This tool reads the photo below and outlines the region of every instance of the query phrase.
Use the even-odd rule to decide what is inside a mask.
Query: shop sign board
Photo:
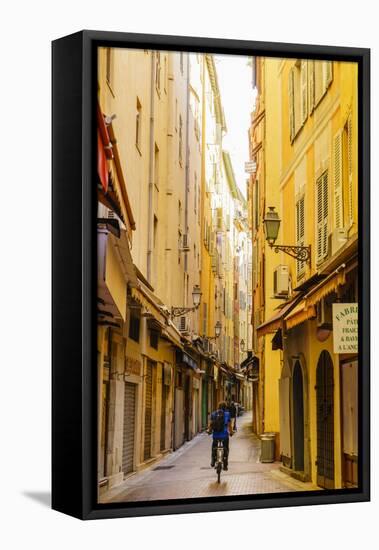
[[[358,303],[333,303],[333,335],[334,353],[339,354],[354,353],[354,354],[358,353]]]

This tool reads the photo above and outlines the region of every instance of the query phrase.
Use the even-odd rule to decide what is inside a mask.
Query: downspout
[[[147,279],[151,285],[152,281],[152,265],[153,243],[153,225],[154,212],[153,208],[154,174],[154,78],[155,52],[151,51],[151,71],[150,94],[150,132],[149,155],[149,172],[148,176],[149,180],[148,191],[148,219],[147,252]]]
[[[188,235],[189,226],[188,228],[188,214],[189,192],[189,185],[190,175],[189,171],[190,165],[189,137],[189,114],[190,92],[190,86],[189,79],[190,75],[189,64],[189,55],[187,52],[186,85],[187,96],[186,101],[186,151],[185,174],[185,231]],[[184,271],[188,273],[188,253],[189,252],[185,251],[184,264]],[[184,304],[187,305],[187,296],[185,296]],[[187,292],[188,294],[188,287]]]

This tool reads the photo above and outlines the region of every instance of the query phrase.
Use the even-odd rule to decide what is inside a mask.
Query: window
[[[106,48],[106,80],[112,91],[113,89],[113,84],[114,86],[113,79],[113,69],[114,53],[112,48]]]
[[[304,246],[305,244],[304,240],[305,232],[305,220],[304,218],[305,214],[305,210],[304,206],[305,202],[304,194],[296,203],[296,238],[297,246]],[[297,261],[296,266],[297,278],[299,279],[304,274],[305,266],[305,261]]]
[[[334,136],[333,151],[333,158],[334,168],[333,172],[334,178],[334,203],[335,225],[336,228],[343,228],[344,224],[343,194],[343,170],[342,147],[343,143],[342,138],[342,132],[340,131]]]
[[[179,117],[179,152],[178,150],[179,157],[179,161],[180,165],[182,165],[183,155],[183,124],[181,114]]]
[[[155,142],[154,159],[154,182],[157,189],[159,189],[159,148],[157,144]]]
[[[328,181],[328,172],[327,170],[316,180],[316,260],[319,265],[328,254]]]
[[[141,137],[142,117],[142,106],[137,96],[136,107],[136,132],[135,134],[136,146],[139,152],[141,153]]]
[[[196,173],[195,175],[194,192],[194,212],[196,215],[197,211],[197,188],[196,177]]]
[[[352,115],[350,114],[345,124],[343,134],[344,157],[345,173],[345,177],[348,184],[348,212],[349,224],[353,224],[353,165],[352,132]]]
[[[150,330],[150,347],[155,348],[153,349],[158,350],[159,338],[159,332],[156,330]]]
[[[155,54],[155,83],[156,89],[159,95],[160,95],[161,87],[161,54],[158,50]]]
[[[328,88],[332,81],[332,61],[315,61],[313,65],[314,69],[314,74],[312,77],[314,80],[314,104],[316,107],[324,96]]]
[[[292,142],[306,121],[308,114],[308,65],[306,60],[297,60],[295,64],[291,69],[289,75],[289,104],[290,126],[290,140]]]
[[[207,334],[207,303],[203,302],[203,336],[206,336]]]
[[[259,225],[259,184],[258,180],[256,180],[254,186],[254,227],[257,232]]]
[[[166,94],[167,92],[167,82],[168,78],[167,61],[167,55],[165,55],[164,58],[164,90]]]
[[[183,52],[180,52],[180,71],[183,76],[184,68],[184,59]]]
[[[132,315],[130,318],[129,323],[129,338],[138,343],[139,342],[140,322],[140,318]]]

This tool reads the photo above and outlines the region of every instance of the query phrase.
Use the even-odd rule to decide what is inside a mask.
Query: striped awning
[[[345,284],[346,280],[345,269],[344,263],[336,272],[333,276],[329,277],[329,276],[306,294],[305,298],[308,307],[316,305],[319,302],[325,297],[330,294],[337,291],[339,287]]]
[[[305,295],[301,301],[284,317],[286,329],[289,330],[310,319],[314,319],[317,315],[316,310],[316,304],[324,298],[334,292],[337,292],[339,287],[345,284],[346,280],[345,267],[343,263],[337,270],[328,276]]]
[[[286,314],[290,312],[300,300],[301,296],[297,296],[286,304],[276,313],[269,319],[257,327],[257,336],[260,337],[265,335],[269,333],[275,333],[282,326],[282,322]]]
[[[316,310],[315,306],[311,305],[312,306],[307,306],[306,301],[302,300],[285,318],[285,322],[287,330],[291,329],[309,319],[316,317]]]

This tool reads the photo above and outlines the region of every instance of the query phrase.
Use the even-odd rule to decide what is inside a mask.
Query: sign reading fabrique
[[[334,353],[338,354],[349,353],[358,353],[358,303],[333,303],[333,331]]]

